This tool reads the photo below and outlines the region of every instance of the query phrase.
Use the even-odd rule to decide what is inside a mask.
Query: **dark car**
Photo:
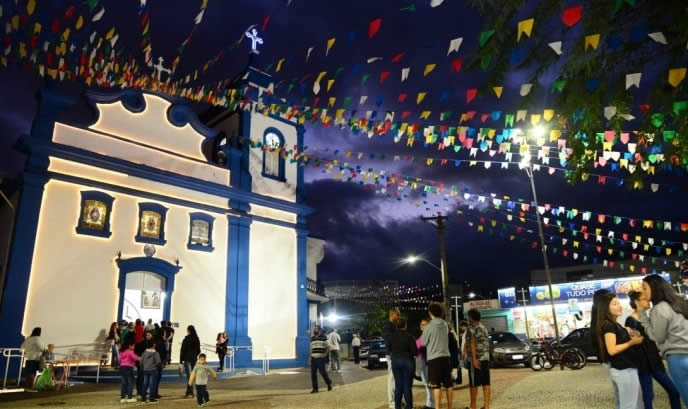
[[[527,367],[529,364],[530,350],[530,346],[528,345],[511,332],[494,332],[489,334],[491,344],[490,349],[490,364],[494,366],[507,366],[523,364]]]
[[[362,342],[360,358],[367,360],[367,368],[372,369],[379,367],[387,367],[387,351],[385,343],[382,338],[375,338]]]
[[[559,344],[562,348],[567,348],[576,347],[583,351],[587,357],[595,357],[597,354],[593,346],[591,339],[591,332],[589,327],[577,329],[568,334],[566,337],[562,338]],[[551,344],[556,347],[557,345],[556,341]]]

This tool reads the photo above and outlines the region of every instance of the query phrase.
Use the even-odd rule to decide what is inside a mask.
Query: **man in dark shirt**
[[[389,310],[389,320],[383,324],[383,336],[387,350],[387,356],[386,356],[388,372],[388,381],[387,385],[388,395],[388,408],[394,408],[395,406],[394,396],[395,386],[394,376],[392,371],[391,352],[389,349],[389,342],[390,338],[398,329],[396,323],[400,316],[400,311],[398,307],[394,307]]]
[[[313,335],[311,339],[311,344],[309,352],[309,363],[311,367],[312,393],[317,393],[318,391],[317,372],[319,371],[321,375],[324,379],[328,387],[328,391],[332,390],[332,382],[329,377],[325,368],[325,360],[329,353],[329,346],[326,337],[320,333],[320,328],[316,325],[313,329]]]

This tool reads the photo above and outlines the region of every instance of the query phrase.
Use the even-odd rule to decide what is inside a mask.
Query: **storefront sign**
[[[474,300],[464,303],[464,311],[467,311],[471,309],[483,310],[487,310],[500,309],[500,303],[498,299],[486,299],[484,300]]]
[[[504,309],[509,308],[513,308],[518,305],[516,295],[515,287],[510,288],[498,289],[498,295],[499,303],[500,307]]]
[[[620,298],[627,298],[627,294],[632,290],[641,290],[642,276],[592,281],[558,284],[553,284],[552,289],[553,297],[555,302],[560,303],[565,302],[574,308],[577,302],[592,301],[594,293],[601,289],[606,289],[611,291],[616,294]],[[530,286],[530,305],[541,305],[548,304],[550,299],[549,290],[547,286]],[[668,275],[661,275],[667,282],[671,282]]]

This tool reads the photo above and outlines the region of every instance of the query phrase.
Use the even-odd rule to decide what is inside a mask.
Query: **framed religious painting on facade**
[[[161,309],[161,292],[156,290],[141,290],[141,308],[148,309]]]
[[[212,243],[212,234],[214,221],[214,217],[201,213],[196,212],[190,214],[189,238],[187,247],[192,250],[209,251],[214,250]]]
[[[138,231],[135,240],[139,242],[162,245],[166,244],[165,235],[165,225],[167,208],[157,203],[139,203],[139,208]]]
[[[110,230],[110,217],[114,198],[100,191],[81,191],[81,203],[78,223],[76,229],[76,233],[108,238],[112,234]]]

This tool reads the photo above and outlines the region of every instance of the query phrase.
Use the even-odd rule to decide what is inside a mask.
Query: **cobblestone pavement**
[[[341,373],[332,374],[335,385],[334,391],[328,392],[321,386],[321,393],[310,395],[310,372],[304,369],[290,370],[276,370],[267,376],[250,376],[210,382],[209,389],[212,401],[210,407],[250,409],[283,408],[289,409],[326,408],[386,409],[386,370],[369,371],[346,362]],[[519,368],[495,369],[492,374],[493,409],[563,409],[614,408],[610,381],[605,371],[600,365],[592,364],[579,371],[557,370],[536,373],[529,369]],[[181,383],[162,383],[160,392],[164,397],[158,404],[119,404],[119,385],[77,385],[68,392],[6,394],[0,395],[0,408],[120,408],[145,406],[165,408],[196,408],[195,400],[181,399],[185,386]],[[454,390],[454,408],[463,409],[469,402],[468,388],[464,385]],[[669,408],[666,395],[659,385],[655,385],[656,399],[654,408]],[[422,407],[425,401],[424,389],[420,383],[416,383],[413,390],[415,407]],[[482,406],[482,398],[478,398],[478,407]]]

